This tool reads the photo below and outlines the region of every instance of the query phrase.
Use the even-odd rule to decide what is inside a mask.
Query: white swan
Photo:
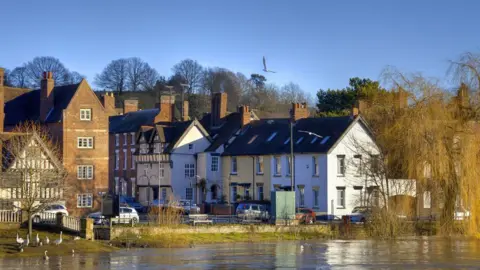
[[[25,241],[25,246],[28,247],[30,242],[29,238],[29,234],[28,233]]]
[[[46,251],[45,249],[43,258],[46,262],[47,260],[48,262],[49,258],[47,254],[47,250]]]
[[[36,246],[39,246],[40,242],[40,239],[38,234],[37,232],[35,240],[36,244]]]
[[[16,240],[17,244],[22,245],[23,245],[24,241],[24,239],[23,238],[19,238],[19,236],[17,232]]]
[[[63,240],[62,239],[62,230],[60,233],[60,238],[56,240],[55,239],[55,243],[54,241],[55,245],[57,245],[57,246],[61,244]]]
[[[45,244],[48,245],[49,245],[50,241],[47,235],[45,239]]]

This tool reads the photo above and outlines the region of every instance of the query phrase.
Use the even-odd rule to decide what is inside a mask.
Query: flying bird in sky
[[[264,56],[263,59],[263,64],[264,68],[263,71],[266,72],[277,73],[274,71],[268,70],[266,64],[266,60]]]

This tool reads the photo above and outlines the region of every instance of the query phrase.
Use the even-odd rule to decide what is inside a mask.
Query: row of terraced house
[[[367,125],[356,109],[352,110],[352,116],[311,118],[306,103],[292,103],[289,118],[261,119],[247,106],[241,106],[231,113],[227,111],[228,96],[225,92],[212,94],[211,111],[198,120],[189,118],[188,102],[175,100],[175,96],[165,95],[160,97],[155,107],[150,109],[139,109],[138,100],[125,100],[122,108],[115,108],[115,96],[108,92],[99,99],[85,79],[78,84],[56,86],[51,72],[45,72],[38,90],[16,89],[0,85],[0,102],[4,103],[4,112],[0,111],[3,127],[7,131],[24,122],[33,121],[46,127],[62,150],[60,159],[68,173],[68,184],[75,187],[73,194],[64,200],[70,212],[76,215],[83,215],[100,209],[102,196],[107,192],[133,197],[145,206],[156,200],[189,200],[196,203],[209,202],[234,202],[245,199],[258,200],[269,200],[271,191],[291,189],[291,177],[293,173],[297,206],[313,208],[317,213],[333,215],[347,214],[365,198],[376,191],[367,185],[361,169],[362,156],[350,146],[352,140],[374,146],[374,141]],[[179,116],[175,114],[175,102],[184,102]],[[292,145],[295,158],[291,159]],[[4,71],[0,69],[0,78]]]

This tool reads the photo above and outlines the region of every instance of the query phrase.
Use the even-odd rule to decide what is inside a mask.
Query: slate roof
[[[237,111],[226,116],[222,125],[218,127],[211,127],[211,114],[209,113],[204,116],[200,121],[200,122],[206,129],[213,141],[210,145],[204,152],[213,152],[219,147],[227,143],[229,139],[235,132],[241,128],[241,115]]]
[[[290,136],[289,118],[281,119],[265,119],[252,121],[242,129],[231,143],[225,150],[223,155],[227,156],[244,155],[252,155],[283,154],[290,153],[290,142],[284,144]],[[330,149],[342,136],[348,129],[353,122],[361,118],[353,118],[349,116],[343,117],[332,117],[310,118],[301,119],[296,122],[293,133],[294,139],[294,153],[327,153]],[[304,133],[298,132],[299,130],[308,131],[323,136],[323,140],[315,136]],[[275,131],[276,135],[269,141],[267,141]]]
[[[40,89],[36,89],[21,95],[5,103],[5,125],[16,125],[25,121],[38,121],[40,113]],[[54,123],[62,120],[63,110],[66,109],[77,90],[80,83],[71,85],[57,86],[53,88],[54,99],[54,108],[49,114],[45,122],[48,123]]]
[[[159,112],[159,108],[155,109],[149,109],[132,112],[123,115],[113,116],[109,118],[109,129],[110,133],[119,133],[134,132],[138,132],[141,126],[153,126],[155,117]]]

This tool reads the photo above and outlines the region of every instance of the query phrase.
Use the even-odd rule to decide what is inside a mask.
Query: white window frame
[[[164,163],[159,163],[159,177],[163,179],[165,176],[165,168]]]
[[[84,193],[82,194],[77,194],[77,208],[92,208],[93,206],[93,194],[91,193]]]
[[[218,172],[219,166],[219,156],[211,156],[211,171],[214,172]]]
[[[345,187],[337,187],[337,208],[343,208],[343,210],[346,206],[346,194]]]
[[[130,155],[131,157],[131,169],[134,170],[135,168],[135,161],[134,156],[135,148],[132,148],[130,149],[131,153],[130,151],[131,155]]]
[[[131,145],[135,145],[135,133],[133,132],[131,132]]]
[[[236,156],[232,156],[231,159],[231,174],[232,174],[236,175],[238,172],[238,161]]]
[[[257,156],[256,159],[256,174],[260,175],[264,174],[264,160],[263,156]]]
[[[186,190],[186,200],[191,200],[189,201],[193,200],[193,188],[189,187],[187,187]]]
[[[281,156],[274,156],[273,161],[274,159],[274,176],[281,176]]]
[[[189,163],[191,164],[185,164],[185,178],[191,178],[195,177],[195,164],[193,163]]]
[[[345,155],[337,155],[337,176],[345,176],[346,172]]]
[[[114,180],[114,186],[115,194],[119,194],[119,177],[115,177]]]
[[[194,144],[190,143],[189,145],[188,143],[188,147],[189,151],[194,151]]]
[[[89,180],[93,179],[94,173],[94,169],[93,165],[78,165],[77,168],[77,179],[84,180]]]
[[[77,137],[77,148],[80,149],[93,149],[94,147],[94,137]]]
[[[123,143],[124,146],[128,144],[128,133],[123,133],[123,138],[124,136]]]
[[[123,170],[126,170],[128,166],[127,151],[127,149],[123,149],[124,159],[123,166]]]
[[[115,134],[115,146],[119,146],[119,134]]]
[[[90,109],[80,109],[80,120],[83,121],[91,121],[92,119],[92,110]]]
[[[231,202],[235,202],[236,200],[236,198],[238,194],[238,190],[237,186],[231,186],[231,193],[232,199],[231,197]]]
[[[318,157],[316,156],[312,156],[312,175],[315,176],[319,176],[319,168]]]
[[[256,199],[260,200],[264,200],[264,187],[263,185],[259,185],[258,187],[257,185],[257,191],[258,195],[257,193],[258,198]]]
[[[115,170],[119,170],[119,150],[115,150],[115,163],[114,167],[115,165]]]
[[[304,207],[305,205],[305,188],[303,187],[298,187],[299,195],[299,205],[300,207]]]
[[[423,208],[428,209],[432,208],[431,207],[431,192],[429,191],[424,191],[423,194]]]
[[[319,189],[315,189],[314,187],[313,192],[313,206],[314,208],[318,208],[319,206]]]

